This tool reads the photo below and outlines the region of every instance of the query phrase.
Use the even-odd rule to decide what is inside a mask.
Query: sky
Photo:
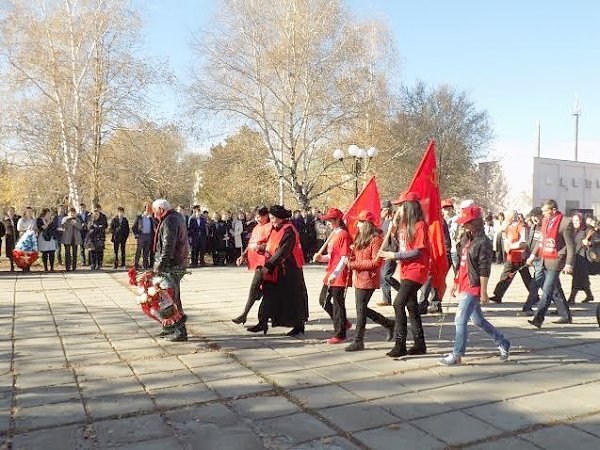
[[[579,124],[579,160],[600,163],[600,2],[589,0],[564,1],[560,0],[506,0],[502,2],[468,1],[351,0],[348,4],[357,18],[374,18],[386,22],[394,35],[401,60],[399,79],[407,85],[420,79],[430,85],[448,84],[467,93],[477,108],[488,111],[494,131],[490,159],[498,159],[503,162],[507,179],[515,196],[530,186],[532,159],[536,149],[537,121],[541,130],[541,156],[571,160],[574,156],[575,121],[572,112],[577,94],[581,109]],[[208,25],[217,7],[216,0],[133,0],[143,10],[146,18],[144,51],[150,56],[168,59],[171,69],[185,83],[195,58],[190,47],[193,33]],[[157,108],[167,114],[174,112],[173,94],[167,91],[156,91]]]

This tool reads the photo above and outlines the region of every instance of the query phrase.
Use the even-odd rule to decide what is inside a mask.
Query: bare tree
[[[17,0],[4,5],[2,12],[4,20],[0,21],[0,67],[4,68],[13,89],[11,93],[21,112],[13,118],[12,129],[17,148],[26,148],[27,136],[36,136],[41,146],[27,149],[31,153],[53,153],[45,145],[54,145],[59,149],[70,203],[77,206],[80,201],[85,180],[89,180],[90,190],[94,201],[98,201],[102,171],[102,140],[115,122],[124,120],[124,112],[139,111],[143,104],[143,91],[149,79],[144,74],[144,65],[135,58],[135,46],[140,25],[137,15],[127,8],[128,0]],[[32,114],[44,117],[41,122],[23,127],[23,119]]]
[[[212,29],[196,37],[194,49],[202,63],[195,76],[190,92],[194,111],[234,118],[260,132],[268,151],[268,156],[279,178],[292,192],[301,207],[334,188],[354,179],[354,175],[341,175],[325,186],[319,186],[320,181],[336,163],[330,155],[337,146],[356,142],[357,131],[363,129],[362,138],[368,139],[368,113],[378,106],[377,102],[387,95],[389,71],[394,55],[389,32],[379,24],[356,22],[338,0],[223,0]],[[284,198],[280,188],[280,202]]]

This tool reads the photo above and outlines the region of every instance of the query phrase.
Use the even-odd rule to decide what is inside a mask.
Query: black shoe
[[[238,324],[245,324],[247,317],[247,316],[243,314],[233,319],[232,320],[233,323]]]
[[[295,327],[287,333],[286,334],[286,335],[291,337],[296,336],[300,334],[304,334],[305,331],[304,326],[304,325],[300,326],[297,326]],[[265,332],[266,334],[266,329]]]
[[[594,297],[586,297],[582,302],[582,303],[586,303],[593,302],[594,301]]]
[[[386,334],[386,339],[388,342],[392,341],[394,337],[394,334],[395,324],[393,323],[386,327],[386,331],[387,335]]]
[[[364,350],[364,342],[361,340],[354,340],[350,345],[345,348],[345,351],[350,352],[359,351]]]
[[[535,319],[531,319],[533,320],[528,320],[528,324],[529,323],[539,329],[541,329],[542,324],[543,323]]]
[[[559,320],[553,321],[553,323],[558,324],[570,324],[572,323],[572,319],[560,318]]]
[[[268,327],[267,323],[260,323],[260,322],[256,325],[251,327],[247,327],[247,329],[249,332],[256,333],[263,332],[263,334],[266,334],[267,333]]]
[[[171,334],[173,334],[173,332],[172,330],[170,331],[163,329],[162,331],[154,335],[156,337],[162,337],[167,336]]]
[[[407,354],[410,355],[422,355],[426,354],[426,347],[423,345],[415,345],[408,349]]]
[[[386,353],[386,355],[390,357],[395,358],[401,357],[407,355],[407,352],[405,342],[404,344],[400,343],[397,342],[395,346],[390,352]]]
[[[181,333],[175,333],[165,337],[164,339],[173,342],[186,342],[188,339],[187,334],[188,333],[185,332]]]
[[[489,296],[489,300],[491,301],[499,304],[502,303],[502,298],[499,298],[495,296],[491,296],[490,298]]]
[[[520,317],[524,317],[524,316],[528,317],[532,317],[535,315],[533,311],[534,310],[527,309],[529,310],[523,310],[519,312],[517,312],[517,316]]]

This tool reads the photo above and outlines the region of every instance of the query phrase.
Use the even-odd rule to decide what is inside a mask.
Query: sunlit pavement
[[[0,428],[3,443],[15,449],[115,448],[124,449],[284,449],[441,449],[449,447],[487,449],[600,449],[600,332],[594,316],[595,304],[576,304],[573,325],[554,325],[555,316],[548,316],[542,330],[536,330],[518,315],[526,293],[520,278],[515,279],[502,304],[485,307],[486,317],[512,341],[511,358],[507,363],[499,363],[497,347],[480,331],[470,324],[469,345],[461,367],[442,367],[436,361],[450,351],[454,334],[454,306],[444,308],[445,314],[424,316],[428,355],[395,360],[384,355],[392,347],[381,327],[368,323],[365,351],[350,353],[323,341],[331,335],[331,323],[317,302],[324,270],[311,266],[304,270],[310,297],[310,321],[299,339],[284,336],[289,329],[270,329],[266,335],[254,335],[229,320],[241,312],[252,275],[240,268],[199,268],[183,279],[182,292],[190,339],[187,343],[171,343],[154,336],[161,328],[141,313],[124,271],[15,275],[0,273]],[[354,292],[349,288],[346,302],[350,319],[355,319]],[[600,278],[592,277],[592,288],[600,300]],[[491,282],[492,288],[502,268],[494,265]],[[376,307],[383,315],[394,316],[392,307]],[[258,308],[254,307],[247,325],[254,325]],[[563,277],[563,287],[569,292],[571,279]],[[371,306],[381,297],[377,291]]]

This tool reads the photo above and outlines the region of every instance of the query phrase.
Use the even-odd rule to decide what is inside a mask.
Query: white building
[[[569,215],[574,210],[593,210],[594,216],[600,216],[600,164],[547,158],[535,157],[533,171],[533,204],[539,206],[546,199],[556,199],[560,211]]]

